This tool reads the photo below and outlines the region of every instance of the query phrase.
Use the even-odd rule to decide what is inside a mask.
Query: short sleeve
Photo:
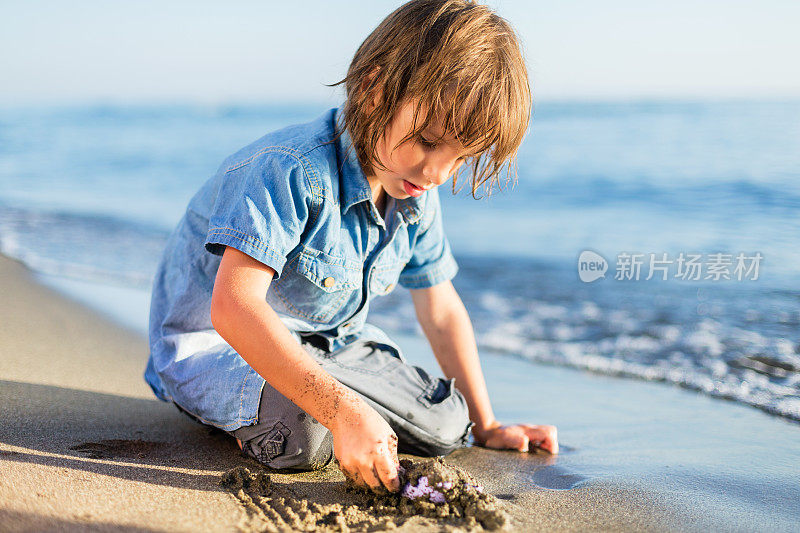
[[[288,254],[298,245],[308,217],[311,196],[303,168],[297,159],[285,153],[269,152],[245,165],[226,170],[220,169],[221,177],[217,196],[209,220],[209,226],[205,243],[206,250],[216,255],[223,255],[226,246],[232,246],[274,269],[278,278],[286,262]]]
[[[425,193],[430,196],[427,200],[419,231],[414,242],[411,258],[400,273],[399,282],[403,287],[410,289],[418,289],[430,287],[451,279],[455,276],[458,270],[458,266],[452,254],[449,243],[443,228],[441,208],[437,190],[433,189]]]

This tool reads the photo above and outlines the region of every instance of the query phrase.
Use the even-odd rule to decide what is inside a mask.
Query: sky
[[[338,1],[308,0],[303,2],[239,1],[90,0],[71,2],[35,0],[16,2],[0,0],[0,104],[184,102],[227,103],[313,102],[338,103],[343,90],[324,86],[341,80],[358,45],[379,22],[403,2],[380,0]],[[796,0],[673,0],[666,2],[624,0],[562,1],[495,0],[485,2],[513,24],[522,42],[535,100],[705,99],[754,98],[779,99],[800,97],[800,3]]]

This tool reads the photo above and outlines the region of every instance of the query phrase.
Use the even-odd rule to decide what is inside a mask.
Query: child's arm
[[[467,312],[451,281],[446,281],[429,288],[410,290],[418,319],[446,378],[456,378],[455,385],[464,396],[469,408],[470,419],[475,423],[472,432],[478,444],[494,448],[509,448],[524,451],[537,446],[552,453],[558,453],[557,431],[555,427],[525,424],[503,425],[495,419],[490,403],[480,363],[473,329]]]
[[[211,303],[211,317],[214,328],[269,384],[330,430],[333,436],[334,453],[342,471],[358,484],[376,489],[382,484],[392,491],[399,490],[397,447],[397,437],[383,418],[352,390],[343,385],[321,367],[299,344],[266,301],[266,292],[276,271],[229,245],[225,250],[216,278]]]

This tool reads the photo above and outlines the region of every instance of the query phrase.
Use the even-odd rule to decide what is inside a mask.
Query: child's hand
[[[472,431],[475,438],[475,443],[482,446],[499,449],[513,449],[523,452],[531,451],[535,446],[554,454],[558,454],[557,430],[555,426],[545,425],[516,424],[512,425],[503,425],[499,422],[495,422],[487,429],[479,430],[473,426]]]
[[[364,402],[360,402],[353,408],[341,413],[341,419],[337,421],[336,427],[332,429],[334,454],[344,475],[362,488],[370,488],[374,491],[380,493],[383,487],[392,492],[400,491],[399,464],[397,453],[398,438],[389,425],[374,409]]]

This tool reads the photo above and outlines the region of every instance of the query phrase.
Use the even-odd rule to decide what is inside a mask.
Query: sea
[[[724,101],[536,102],[530,130],[518,154],[516,173],[505,175],[497,191],[474,198],[462,180],[454,194],[448,182],[440,188],[447,235],[461,269],[453,281],[471,316],[480,350],[502,354],[493,364],[512,358],[527,362],[532,374],[543,364],[683,387],[757,408],[788,420],[800,419],[800,101]],[[0,252],[23,262],[36,273],[53,278],[118,288],[146,300],[163,246],[196,190],[213,175],[224,158],[268,132],[290,124],[314,120],[331,104],[172,104],[24,106],[0,108]],[[421,334],[407,290],[399,289],[373,303],[369,320],[392,334]],[[146,334],[146,305],[137,318]]]

